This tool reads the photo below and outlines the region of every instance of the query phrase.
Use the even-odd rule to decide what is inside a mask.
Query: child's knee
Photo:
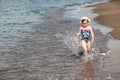
[[[91,50],[87,50],[88,54],[90,51]]]
[[[88,52],[87,49],[87,48],[83,48],[85,54],[86,53]]]

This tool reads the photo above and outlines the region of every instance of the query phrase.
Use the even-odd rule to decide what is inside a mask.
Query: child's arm
[[[81,34],[81,28],[80,26],[79,33],[78,31],[77,35],[78,40]]]
[[[75,40],[77,43],[81,34],[81,26],[79,30],[79,32],[75,35],[77,35],[75,39]]]
[[[94,33],[92,28],[90,26],[91,34],[91,39],[92,37],[91,42],[93,45],[94,41]]]

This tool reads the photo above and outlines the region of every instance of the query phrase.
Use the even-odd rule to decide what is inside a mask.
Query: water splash
[[[104,60],[106,56],[107,55],[112,51],[110,50],[109,50],[106,52],[101,53],[100,48],[96,46],[98,45],[95,43],[94,42],[94,46],[92,46],[90,53],[89,58],[93,63],[96,58],[99,65],[100,69],[101,70],[106,72],[106,77],[103,78],[103,80],[114,80],[111,75],[110,72],[105,70],[104,67]],[[57,37],[61,37],[63,40],[63,41],[72,52],[72,54],[76,55],[77,56],[81,56],[78,54],[81,50],[82,52],[82,46],[80,41],[77,43],[75,43],[74,38],[75,37],[74,32],[71,31],[71,33],[67,32],[65,33],[68,35],[64,35],[59,33],[56,34]],[[84,79],[87,80],[87,78]],[[102,79],[97,79],[100,80]],[[94,64],[93,65],[94,67]]]
[[[72,52],[72,54],[76,54],[76,56],[78,52],[82,50],[82,49],[81,45],[80,40],[77,44],[74,40],[75,36],[74,33],[68,33],[66,30],[66,33],[67,35],[62,34],[58,32],[57,34],[56,32],[56,37],[62,38],[63,40],[63,41]]]
[[[69,48],[71,51],[72,49],[72,53],[75,54],[77,53],[75,52],[78,52],[81,48],[81,43],[79,42],[80,43],[75,43],[74,38],[75,37],[68,37],[64,38],[65,45],[66,44]]]
[[[103,80],[114,80],[114,77],[113,79],[111,74],[107,74],[109,75]]]

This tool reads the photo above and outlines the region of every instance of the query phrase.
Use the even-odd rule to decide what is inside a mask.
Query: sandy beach
[[[120,32],[120,1],[118,0],[111,0],[110,2],[99,4],[95,6],[96,8],[95,7],[94,12],[99,14],[99,16],[94,20],[97,20],[99,23],[114,29],[112,32],[109,33],[116,39],[120,39],[120,34],[119,36]]]
[[[119,63],[120,57],[120,53],[119,55],[120,51],[119,49],[120,45],[120,39],[119,41],[120,37],[120,1],[118,0],[111,0],[111,1],[104,3],[100,3],[102,4],[95,5],[95,9],[93,9],[94,12],[99,14],[99,16],[94,19],[97,21],[99,22],[97,23],[104,25],[108,27],[113,28],[113,31],[108,33],[111,35],[112,35],[113,39],[110,39],[108,43],[108,46],[111,50],[110,54],[107,55],[105,59],[105,66],[103,66],[111,72],[111,75],[114,80],[120,80],[120,69],[119,71],[120,65],[120,61]],[[109,78],[111,78],[110,76]]]

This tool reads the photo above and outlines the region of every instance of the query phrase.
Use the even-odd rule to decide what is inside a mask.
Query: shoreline
[[[72,11],[71,9],[69,10],[63,7],[59,8],[56,8],[52,10],[48,11],[48,13],[44,14],[42,18],[43,22],[41,23],[36,23],[30,27],[32,31],[28,31],[30,30],[23,32],[26,34],[25,37],[18,41],[18,43],[13,47],[8,47],[10,48],[9,52],[8,50],[4,50],[0,55],[0,71],[1,77],[0,75],[0,80],[5,80],[9,79],[12,80],[17,79],[23,80],[21,79],[31,80],[35,79],[36,80],[83,80],[103,80],[110,74],[102,70],[103,60],[98,59],[94,59],[92,56],[96,54],[90,55],[90,59],[87,64],[83,62],[83,59],[76,49],[77,49],[75,42],[73,41],[75,34],[78,30],[80,25],[79,22],[77,13],[79,14],[78,10],[79,11],[81,12],[80,16],[81,16],[85,15],[91,17],[89,18],[94,18],[95,14],[92,13],[92,9],[90,8],[91,9],[85,8],[84,6],[80,8],[72,12],[77,16],[77,19],[73,18],[65,16],[65,12],[68,11]],[[95,21],[91,22],[93,27],[95,28],[96,27],[95,31],[96,39],[96,44],[97,42],[96,47],[92,46],[97,50],[96,48],[101,49],[102,52],[106,52],[108,48],[106,46],[107,41],[108,43],[109,37],[109,36],[101,33],[102,30],[97,30],[97,28],[101,28],[101,25],[97,25]],[[75,51],[75,55],[77,56],[71,55],[74,53],[71,51]],[[68,43],[66,45],[65,41],[66,42]],[[75,6],[70,6],[73,7]],[[81,11],[82,8],[82,13]]]
[[[107,47],[108,46],[111,50],[111,52],[110,53],[106,55],[104,62],[104,69],[109,71],[111,73],[110,78],[117,80],[119,80],[120,78],[120,69],[119,71],[120,65],[119,61],[120,55],[119,56],[120,51],[119,49],[120,45],[119,47],[120,43],[120,26],[119,28],[120,24],[119,22],[120,20],[120,9],[119,11],[120,5],[119,6],[120,2],[120,1],[116,0],[110,0],[110,1],[103,3],[102,3],[95,5],[91,6],[96,8],[93,9],[93,13],[95,13],[100,14],[93,20],[95,21],[99,22],[97,23],[105,26],[109,29],[109,28],[114,29],[106,34],[110,35],[113,38],[109,39]]]
[[[120,26],[119,28],[120,24],[119,25],[120,17],[119,13],[120,15],[120,9],[119,11],[120,6],[118,5],[120,5],[120,1],[116,0],[115,1],[113,0],[108,1],[110,2],[101,3],[93,6],[96,8],[93,9],[93,13],[97,13],[100,15],[98,16],[94,19],[94,20],[98,22],[98,23],[108,27],[109,28],[110,28],[114,29],[107,34],[110,34],[113,38],[118,39],[120,40],[120,34],[119,36],[120,32]]]
[[[28,80],[33,79],[40,80],[38,79],[47,80],[49,79],[54,80],[83,80],[87,79],[92,80],[102,80],[106,78],[109,73],[108,73],[103,70],[101,70],[103,64],[102,61],[92,58],[92,54],[90,57],[91,57],[89,61],[87,61],[89,62],[84,64],[82,59],[79,55],[76,50],[76,45],[73,40],[75,32],[76,32],[79,27],[79,23],[78,19],[71,18],[67,18],[65,15],[66,8],[59,8],[49,12],[48,14],[46,13],[43,17],[43,23],[37,24],[32,27],[32,31],[28,31],[25,38],[19,41],[19,43],[14,47],[10,49],[10,51],[2,53],[1,57],[2,56],[1,60],[2,60],[0,68],[1,72],[0,71],[1,76],[0,79],[5,79],[3,80],[12,79],[10,80],[17,79],[24,79]],[[96,41],[96,48],[103,48],[102,51],[106,52],[107,49],[106,44],[107,43],[109,38],[108,35],[105,35],[100,32],[103,30],[99,30],[95,29]],[[94,18],[95,16],[96,15],[91,12],[91,9],[82,8],[83,12],[83,15],[88,15],[89,17]],[[97,25],[95,21],[91,22],[93,26],[97,28],[101,28],[101,25]],[[75,51],[78,55],[79,56],[72,56],[73,51]],[[64,43],[67,42],[67,44]],[[81,8],[80,11],[81,13]]]

